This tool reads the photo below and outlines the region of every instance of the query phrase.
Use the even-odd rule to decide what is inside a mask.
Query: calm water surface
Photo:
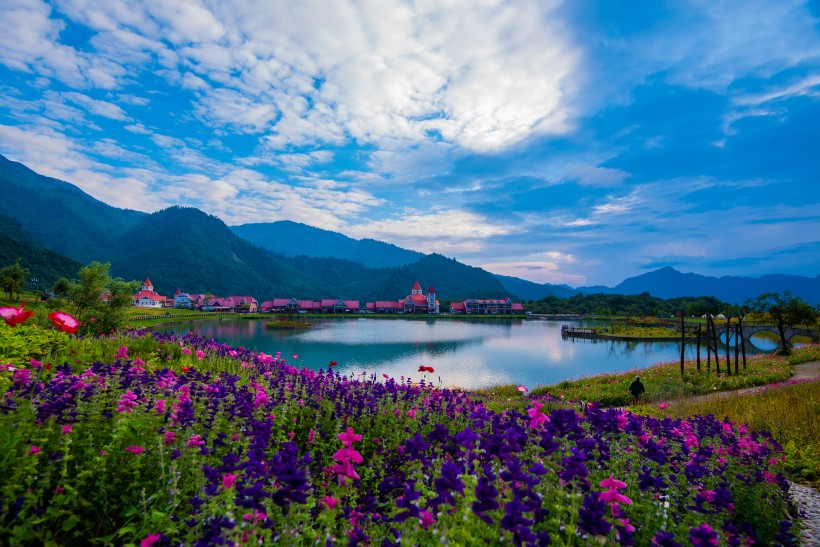
[[[679,359],[679,345],[671,342],[627,342],[561,339],[561,326],[567,322],[504,319],[481,321],[472,320],[428,319],[423,320],[353,318],[312,320],[313,328],[305,330],[268,330],[264,320],[231,319],[182,323],[160,327],[165,332],[185,333],[191,331],[203,337],[272,354],[279,352],[291,364],[317,369],[326,367],[331,360],[338,363],[337,371],[343,374],[372,373],[419,379],[418,366],[431,366],[436,370],[428,379],[443,385],[473,388],[505,383],[523,384],[530,388],[571,378],[651,366],[655,363]],[[776,342],[756,335],[757,351],[774,349]],[[687,347],[687,358],[695,358],[695,347]]]

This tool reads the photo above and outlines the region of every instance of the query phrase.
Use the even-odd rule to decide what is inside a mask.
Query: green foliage
[[[15,292],[19,296],[21,291],[25,286],[29,271],[21,267],[19,259],[13,264],[0,268],[0,285],[7,296],[13,299]]]
[[[40,360],[65,347],[68,343],[68,335],[59,331],[41,328],[30,321],[25,324],[10,328],[4,322],[0,322],[0,364],[7,363],[27,364],[31,359]]]
[[[785,335],[785,328],[794,327],[800,325],[813,326],[817,321],[820,312],[798,297],[793,297],[789,290],[782,293],[767,292],[746,303],[751,309],[753,318],[770,318],[774,323],[778,330],[780,338],[779,352],[783,354],[790,353],[791,346]]]
[[[676,316],[678,311],[683,311],[686,317],[694,316],[699,317],[706,313],[717,314],[728,309],[728,305],[713,297],[681,297],[664,300],[645,292],[638,295],[605,294],[599,293],[586,295],[582,293],[566,298],[555,296],[549,296],[526,306],[529,312],[548,314],[565,314],[594,315],[605,317],[613,316],[652,317],[669,317]]]
[[[85,325],[85,331],[95,333],[107,333],[120,328],[129,316],[127,310],[132,306],[132,295],[139,286],[137,281],[126,282],[118,278],[112,279],[109,272],[110,265],[94,262],[80,269],[78,282],[69,283],[68,296],[73,305],[75,317]],[[108,296],[108,301],[103,301],[101,297],[106,292]]]
[[[25,284],[28,285],[28,278],[37,278],[37,289],[47,289],[61,276],[72,276],[81,267],[80,263],[68,257],[54,251],[42,247],[32,235],[24,230],[18,221],[8,216],[0,214],[0,266],[11,264],[18,260],[22,268],[30,270]]]

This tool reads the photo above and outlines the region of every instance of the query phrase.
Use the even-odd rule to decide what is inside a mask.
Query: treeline
[[[707,313],[714,315],[729,312],[732,306],[714,297],[707,296],[697,297],[681,297],[664,300],[645,292],[638,295],[627,295],[598,293],[586,295],[582,293],[566,298],[551,296],[538,300],[523,303],[526,311],[542,314],[571,314],[603,316],[664,317],[675,316],[679,310],[683,311],[685,316],[700,316]]]

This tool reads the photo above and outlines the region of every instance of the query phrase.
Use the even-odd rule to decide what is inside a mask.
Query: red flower
[[[330,361],[329,364],[329,368],[331,368],[338,365],[336,361]]]
[[[434,368],[433,367],[425,366],[420,366],[418,370],[418,372],[427,372],[432,373],[434,372]]]
[[[67,313],[61,312],[51,312],[48,317],[58,329],[70,334],[75,333],[79,324],[76,318]]]
[[[24,310],[25,306],[25,302],[23,302],[19,308],[9,307],[4,307],[0,308],[0,315],[10,327],[13,327],[24,322],[33,315],[33,312]]]

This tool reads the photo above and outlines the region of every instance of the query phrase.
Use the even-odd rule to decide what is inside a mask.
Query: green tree
[[[15,291],[19,300],[21,291],[24,286],[30,270],[21,267],[19,258],[14,264],[3,267],[0,271],[0,284],[8,298],[13,299]]]
[[[64,297],[68,295],[71,287],[70,282],[64,277],[60,277],[51,288],[54,294],[60,297]]]
[[[118,329],[125,322],[127,309],[132,305],[132,294],[139,286],[139,282],[135,281],[126,282],[118,278],[110,278],[110,263],[100,263],[96,261],[78,270],[79,282],[69,283],[68,295],[74,306],[74,312],[77,319],[87,325],[86,329],[94,333],[105,332]],[[108,296],[107,301],[102,298],[104,294]]]
[[[784,291],[783,294],[772,292],[767,292],[754,299],[747,300],[747,305],[756,317],[766,316],[770,317],[778,331],[780,338],[778,352],[784,355],[790,353],[791,345],[786,338],[785,329],[799,325],[812,325],[817,321],[818,311],[798,297],[793,297],[790,291]]]

